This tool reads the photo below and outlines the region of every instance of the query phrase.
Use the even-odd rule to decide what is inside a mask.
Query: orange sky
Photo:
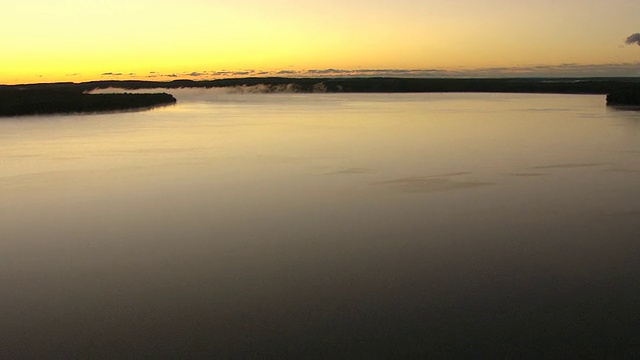
[[[67,0],[20,0],[4,5],[0,17],[0,84],[111,79],[162,79],[183,78],[204,79],[233,76],[291,75],[295,76],[369,74],[413,76],[506,76],[514,74],[587,76],[616,75],[640,75],[640,46],[623,44],[626,37],[640,31],[637,17],[640,12],[640,2],[625,0],[564,0],[527,2],[510,0],[469,0],[465,1],[425,0],[328,0],[324,1],[246,0],[225,1],[185,0],[179,2],[164,0],[109,1]]]

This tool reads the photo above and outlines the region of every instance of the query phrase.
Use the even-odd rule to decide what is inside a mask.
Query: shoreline
[[[70,89],[48,90],[32,89],[1,89],[0,94],[0,117],[9,117],[37,115],[76,114],[122,112],[130,111],[145,110],[157,107],[175,104],[177,100],[171,95],[166,93],[138,94],[125,93],[121,94],[88,94]]]
[[[152,89],[252,87],[260,87],[260,92],[330,93],[509,93],[554,94],[578,94],[607,95],[607,105],[640,105],[640,78],[438,78],[399,78],[379,77],[357,78],[315,78],[252,77],[198,81],[190,80],[154,81],[131,80],[117,81],[110,80],[75,83],[49,83],[14,85],[0,85],[0,116],[38,115],[124,111],[148,108],[176,103],[176,99],[168,93],[136,94],[129,93],[109,94],[89,94],[91,90],[114,88],[129,90]]]

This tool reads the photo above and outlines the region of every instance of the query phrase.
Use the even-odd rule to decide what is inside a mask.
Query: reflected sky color
[[[640,114],[605,107],[603,96],[499,94],[229,94],[219,91],[177,90],[178,105],[139,113],[14,118],[0,120],[0,233],[0,324],[0,355],[11,357],[112,354],[148,356],[202,354],[228,357],[390,355],[497,355],[556,354],[577,349],[626,355],[636,338],[640,252],[638,222],[640,218]]]

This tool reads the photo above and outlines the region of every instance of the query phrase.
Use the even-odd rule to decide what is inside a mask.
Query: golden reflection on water
[[[0,349],[11,356],[53,354],[183,354],[197,350],[231,356],[266,355],[340,355],[339,349],[376,354],[411,343],[419,352],[463,344],[478,345],[492,338],[498,350],[530,346],[543,350],[550,341],[549,327],[566,326],[553,335],[569,344],[593,342],[601,326],[628,328],[600,317],[602,308],[624,318],[630,315],[638,293],[639,256],[640,162],[640,114],[607,109],[601,96],[468,94],[225,94],[213,91],[209,97],[177,89],[178,105],[146,112],[82,116],[28,117],[0,120],[0,234],[0,285],[5,290],[0,297]],[[588,321],[567,310],[589,292],[604,299],[607,294],[628,293],[628,300],[590,300],[579,311],[591,313]],[[587,335],[571,337],[577,325]],[[501,333],[512,328],[517,340]],[[43,343],[43,353],[30,345]]]

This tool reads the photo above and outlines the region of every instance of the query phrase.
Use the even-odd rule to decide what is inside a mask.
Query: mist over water
[[[26,117],[0,120],[0,288],[0,357],[177,357],[394,358],[412,356],[512,357],[577,354],[630,356],[638,353],[640,282],[640,113],[606,108],[602,96],[498,94],[330,94],[264,93],[215,89],[171,89],[179,104],[146,112],[79,116]]]
[[[215,102],[227,98],[235,102],[240,102],[247,99],[238,96],[228,97],[232,95],[265,94],[301,93],[304,94],[310,92],[301,90],[294,83],[286,84],[270,85],[266,84],[233,86],[204,88],[183,88],[167,89],[163,88],[149,89],[132,89],[108,88],[91,90],[90,93],[98,94],[103,93],[141,93],[170,92],[176,99],[184,101],[198,101]],[[326,86],[321,82],[319,82],[312,87],[312,93],[326,93]],[[271,98],[261,98],[252,98],[253,101],[262,100],[271,102]]]

